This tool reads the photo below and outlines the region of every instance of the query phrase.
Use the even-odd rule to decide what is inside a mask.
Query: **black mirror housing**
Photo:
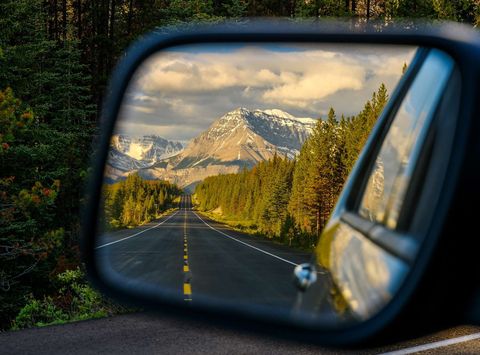
[[[246,24],[214,25],[154,32],[134,43],[112,74],[103,108],[101,135],[93,165],[93,171],[87,191],[88,202],[83,221],[82,251],[88,274],[94,285],[107,295],[130,304],[178,316],[190,317],[271,334],[336,346],[358,343],[373,339],[386,342],[395,338],[409,336],[464,321],[480,322],[478,296],[480,282],[480,268],[475,260],[480,241],[465,230],[474,230],[480,181],[479,161],[480,153],[479,127],[480,67],[480,34],[460,25],[446,24],[439,26],[415,25],[410,28],[371,27],[357,28],[349,24],[329,23],[312,24],[252,21]],[[154,290],[147,287],[139,289],[106,276],[94,255],[96,230],[103,176],[111,138],[125,91],[136,70],[144,60],[157,51],[174,46],[207,43],[236,43],[240,42],[269,43],[333,43],[408,45],[438,49],[446,53],[455,61],[460,79],[459,90],[450,94],[459,96],[459,112],[450,119],[456,121],[452,147],[449,152],[448,171],[437,206],[436,216],[442,216],[428,227],[428,235],[421,254],[413,263],[413,272],[389,304],[374,317],[351,327],[327,330],[312,321],[286,319],[283,314],[272,314],[260,318],[256,308],[231,310],[227,305],[205,301],[199,306],[194,307],[165,298],[159,299]],[[373,157],[374,145],[383,134],[381,122],[372,133],[363,154],[359,158],[358,166],[369,164]],[[413,67],[403,79],[389,104],[398,106],[395,95],[402,96],[417,71]],[[337,206],[348,206],[354,202],[348,198],[361,187],[353,183],[348,184]],[[366,171],[355,167],[348,181],[356,181]],[[332,217],[343,211],[338,207]]]

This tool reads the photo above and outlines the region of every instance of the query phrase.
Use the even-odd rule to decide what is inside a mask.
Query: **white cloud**
[[[374,69],[375,67],[375,74],[379,76],[396,76],[400,73],[402,69],[404,64],[409,62],[408,58],[397,56],[393,57],[389,56],[380,56],[382,57],[377,56],[377,57],[372,58],[371,62]]]
[[[340,56],[334,53],[317,50],[309,52],[278,52],[258,49],[252,50],[245,49],[230,53],[200,53],[195,55],[189,54],[184,55],[177,53],[164,53],[157,56],[147,64],[138,77],[138,88],[142,91],[147,93],[167,91],[183,92],[213,91],[233,87],[253,87],[271,90],[287,85],[291,87],[297,84],[305,88],[312,73],[323,74],[328,74],[328,80],[342,82],[341,89],[346,88],[357,89],[364,73],[358,70],[359,65],[352,62],[348,56]],[[335,78],[347,75],[355,77],[350,81]],[[330,94],[336,90],[334,85],[329,85],[330,89],[326,93]],[[316,93],[324,94],[324,90]],[[350,70],[353,65],[355,70]]]
[[[148,93],[165,91],[172,92],[188,92],[211,91],[224,89],[229,87],[250,85],[255,87],[271,85],[282,81],[281,75],[276,74],[266,69],[250,67],[244,68],[230,64],[227,58],[221,58],[208,62],[193,63],[186,59],[180,58],[174,63],[164,63],[160,60],[151,66],[148,74],[142,76],[138,82],[140,89]]]
[[[128,111],[131,111],[145,113],[149,114],[154,112],[154,109],[150,107],[143,106],[137,105],[128,105],[128,106],[124,108]]]
[[[140,121],[146,126],[161,126],[163,132],[171,137],[176,134],[174,129],[165,130],[167,124],[195,128],[198,132],[227,111],[239,106],[253,108],[276,108],[289,110],[294,115],[317,117],[333,106],[338,113],[356,114],[382,81],[391,91],[399,79],[403,63],[411,60],[414,50],[410,48],[335,45],[305,45],[280,47],[256,46],[233,47],[227,50],[220,44],[218,52],[212,45],[205,50],[190,47],[183,51],[179,48],[174,51],[161,52],[145,62],[134,78],[121,115],[124,120]]]
[[[286,80],[284,84],[272,88],[264,92],[262,97],[268,102],[279,104],[286,103],[290,106],[306,107],[313,102],[321,101],[326,97],[335,93],[341,90],[360,90],[363,86],[365,74],[365,69],[357,65],[346,65],[342,63],[332,63],[330,62],[325,64],[313,71],[307,70],[305,74],[300,77],[290,80]]]
[[[156,97],[154,97],[146,95],[138,94],[134,94],[132,98],[133,101],[148,102],[156,102]]]
[[[178,123],[173,123],[170,125],[158,125],[154,123],[152,124],[146,124],[130,121],[120,121],[117,125],[115,130],[117,134],[126,134],[135,137],[140,137],[146,135],[156,135],[165,138],[180,141],[188,141],[192,137],[197,134],[198,130],[194,128],[186,127],[179,127]]]

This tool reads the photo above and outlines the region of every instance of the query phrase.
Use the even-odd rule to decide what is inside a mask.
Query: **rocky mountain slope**
[[[152,135],[141,137],[132,137],[125,135],[114,135],[111,140],[111,144],[108,157],[108,163],[106,169],[106,174],[108,179],[113,181],[125,176],[132,172],[140,169],[147,168],[158,162],[177,154],[183,150],[183,144],[175,141],[170,141],[160,137]]]
[[[112,144],[113,149],[137,160],[132,162],[116,153],[115,164],[108,164],[113,168],[131,168],[131,171],[138,171],[141,176],[150,179],[167,179],[184,187],[192,186],[208,176],[227,173],[234,173],[245,167],[249,168],[264,160],[270,159],[276,154],[293,159],[299,152],[301,147],[315,126],[317,120],[309,118],[297,118],[281,110],[250,110],[243,108],[239,108],[224,115],[218,119],[205,131],[191,140],[183,151],[173,150],[176,154],[172,156],[156,160],[146,160],[147,155],[142,146],[134,147],[130,144],[123,144],[126,139],[113,139]],[[154,163],[145,166],[141,165],[146,161]],[[111,176],[116,172],[110,169]],[[112,181],[119,177],[112,176]]]

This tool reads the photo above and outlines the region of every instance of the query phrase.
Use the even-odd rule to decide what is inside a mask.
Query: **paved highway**
[[[129,277],[156,283],[174,290],[187,302],[195,302],[195,295],[204,294],[234,300],[286,307],[291,307],[296,297],[296,291],[292,285],[292,271],[295,264],[308,261],[309,255],[234,231],[199,214],[191,208],[190,196],[184,196],[180,209],[151,223],[134,229],[114,232],[100,239],[97,249],[100,258],[112,264],[115,270]],[[469,326],[457,327],[420,338],[380,348],[360,349],[353,351],[331,349],[233,330],[195,321],[138,313],[55,326],[0,333],[0,354],[87,354],[110,353],[118,354],[161,353],[173,354],[196,353],[219,354],[231,353],[252,354],[376,354],[392,352],[398,355],[419,352],[423,354],[480,353],[480,328]],[[325,282],[321,277],[317,283]]]
[[[454,328],[427,336],[380,348],[357,349],[353,351],[337,349],[328,349],[313,345],[235,331],[217,326],[197,322],[139,313],[53,326],[0,333],[0,354],[7,354],[120,354],[383,354],[390,351],[397,351],[396,355],[416,353],[425,354],[480,354],[480,327],[466,326]]]
[[[195,295],[207,295],[234,302],[242,302],[268,306],[292,307],[297,299],[297,291],[293,283],[293,270],[296,265],[310,260],[310,254],[272,243],[267,240],[250,236],[230,229],[205,217],[192,209],[191,196],[183,195],[181,202],[180,209],[158,220],[138,228],[115,232],[101,238],[97,247],[97,255],[117,272],[125,277],[160,286],[176,292],[187,302],[195,302]]]

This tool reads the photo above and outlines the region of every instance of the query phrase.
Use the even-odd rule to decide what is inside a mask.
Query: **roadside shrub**
[[[69,320],[79,320],[91,318],[105,317],[112,313],[108,311],[108,306],[104,301],[101,295],[90,287],[86,282],[85,278],[81,270],[78,268],[73,270],[67,270],[57,276],[57,279],[60,285],[59,296],[57,301],[69,316]]]
[[[57,275],[55,282],[58,288],[57,291],[53,297],[49,296],[42,299],[36,299],[31,295],[26,305],[22,308],[12,324],[12,329],[18,329],[64,323],[66,322],[105,317],[120,313],[128,312],[129,310],[119,305],[114,304],[109,300],[103,297],[88,284],[84,275],[80,268],[71,270],[67,270]]]
[[[49,324],[63,323],[68,319],[68,315],[66,314],[54,304],[52,298],[47,297],[42,300],[31,298],[27,304],[22,308],[20,312],[14,320],[12,329],[19,330],[17,329],[27,328]]]

